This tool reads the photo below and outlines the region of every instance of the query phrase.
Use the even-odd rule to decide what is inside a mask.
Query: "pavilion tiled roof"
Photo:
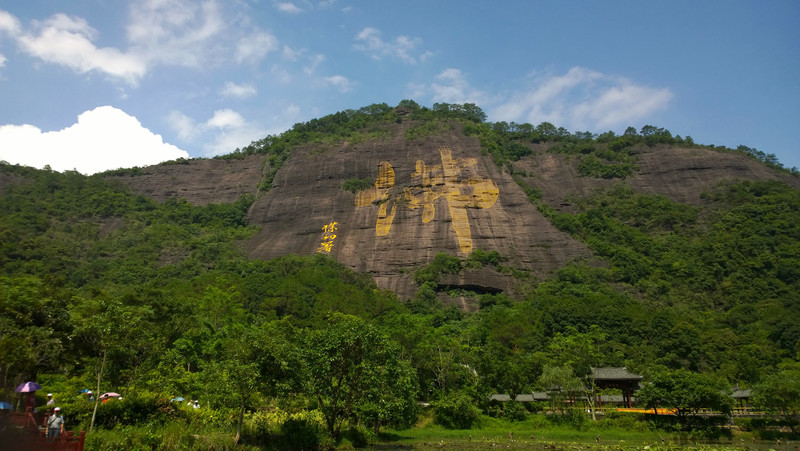
[[[746,399],[751,397],[751,389],[741,389],[737,387],[736,387],[731,394],[731,396],[735,399]]]
[[[600,367],[596,368],[592,367],[593,378],[596,380],[642,380],[643,376],[629,372],[626,367]]]

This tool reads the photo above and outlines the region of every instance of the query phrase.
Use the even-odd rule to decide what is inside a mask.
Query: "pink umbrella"
[[[109,393],[105,393],[101,396],[106,397],[120,397],[122,396],[118,393],[112,392],[107,392]]]
[[[39,384],[35,382],[30,381],[21,384],[16,387],[14,391],[22,393],[27,393],[34,392],[42,388]]]

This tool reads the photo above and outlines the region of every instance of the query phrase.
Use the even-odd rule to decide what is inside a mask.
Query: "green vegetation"
[[[449,130],[452,124],[443,120],[435,120],[423,122],[419,125],[409,128],[404,135],[407,140],[421,140],[427,137],[441,132],[447,130]]]
[[[351,178],[344,181],[341,188],[352,193],[356,193],[363,190],[370,188],[374,186],[374,180],[368,179]]]
[[[738,421],[746,439],[797,438],[800,357],[800,192],[778,182],[738,182],[705,193],[703,209],[636,192],[620,183],[574,202],[572,213],[557,213],[514,167],[534,152],[556,152],[577,159],[582,176],[621,179],[635,172],[637,148],[697,144],[651,125],[622,135],[573,133],[549,124],[489,124],[476,106],[439,104],[430,109],[405,100],[395,109],[382,104],[326,116],[256,142],[232,155],[267,154],[271,173],[263,187],[268,190],[275,172],[297,146],[379,136],[392,122],[413,121],[414,134],[459,125],[478,139],[501,168],[506,168],[556,227],[588,245],[595,257],[568,265],[546,280],[532,280],[507,264],[499,252],[477,249],[465,260],[442,253],[412,275],[420,290],[407,304],[377,288],[369,275],[357,274],[324,256],[286,256],[270,261],[248,261],[238,243],[257,232],[245,215],[254,198],[248,195],[231,204],[195,206],[182,199],[156,203],[102,177],[0,165],[5,186],[0,207],[0,400],[16,401],[15,385],[33,379],[55,394],[71,428],[90,430],[87,448],[318,448],[365,445],[376,440],[401,445],[416,441],[459,444],[510,442],[509,431],[519,443],[596,442],[619,446],[722,437],[716,420],[700,421],[690,414],[699,408],[730,409],[729,389],[734,386],[752,388],[754,407],[775,415],[763,421]],[[680,408],[680,420],[614,412],[593,422],[583,407],[592,407],[590,370],[599,366],[626,366],[651,382],[638,395],[646,406]],[[485,267],[518,275],[519,299],[500,293],[479,294],[479,311],[467,314],[440,302],[442,276]],[[551,391],[549,403],[489,402],[491,393],[518,394]],[[77,391],[120,392],[124,401],[91,402]],[[371,180],[350,179],[341,188],[355,192],[372,185]],[[175,396],[200,400],[200,410],[172,400]],[[757,150],[737,150],[762,160]]]

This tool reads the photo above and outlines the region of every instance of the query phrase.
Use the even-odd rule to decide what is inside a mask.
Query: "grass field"
[[[593,449],[626,450],[705,449],[796,450],[799,443],[785,442],[779,444],[753,440],[750,434],[733,433],[731,438],[709,440],[684,434],[650,430],[642,423],[629,425],[606,421],[588,422],[578,427],[548,424],[540,415],[531,415],[527,421],[511,422],[483,416],[479,427],[467,430],[449,430],[424,419],[414,428],[399,431],[389,430],[381,434],[371,447],[375,449],[464,449],[468,450],[491,449],[546,449],[550,450]]]

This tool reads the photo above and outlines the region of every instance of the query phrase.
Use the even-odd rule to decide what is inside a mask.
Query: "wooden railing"
[[[37,451],[41,450],[52,451],[83,451],[85,442],[85,431],[80,431],[77,435],[72,431],[68,431],[54,439],[47,439],[45,428],[40,426],[31,410],[24,412],[4,412],[3,422],[0,432],[0,449],[12,451],[17,450],[26,450]]]

